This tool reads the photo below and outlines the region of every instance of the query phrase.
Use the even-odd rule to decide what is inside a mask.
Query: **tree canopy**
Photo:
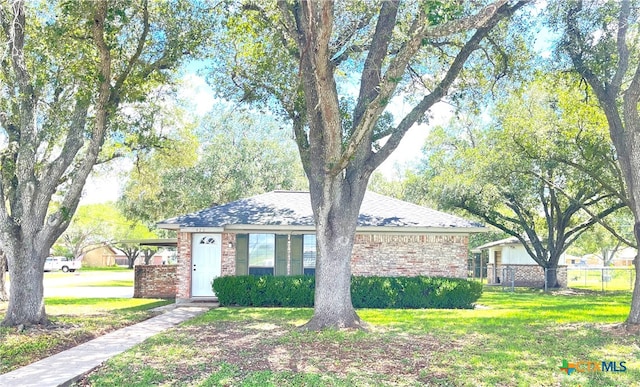
[[[46,317],[42,295],[42,269],[50,248],[67,227],[77,207],[86,180],[95,165],[122,155],[130,150],[157,144],[163,135],[153,123],[154,109],[169,90],[164,86],[170,83],[183,59],[191,55],[201,55],[212,30],[210,8],[200,2],[139,0],[124,2],[100,0],[87,2],[49,1],[23,1],[3,2],[0,6],[2,57],[0,76],[0,243],[8,258],[11,277],[10,302],[3,324],[9,325],[45,323]]]
[[[637,246],[640,241],[640,173],[640,116],[639,112],[640,98],[640,3],[636,0],[624,0],[602,4],[595,2],[585,2],[580,0],[569,2],[554,1],[549,4],[550,25],[562,31],[561,40],[557,50],[559,57],[570,58],[570,67],[580,75],[592,89],[599,104],[606,117],[610,135],[616,150],[626,186],[626,199],[635,219],[634,232]],[[636,325],[640,323],[640,258],[635,258],[636,276],[632,304],[627,323]]]
[[[501,103],[489,114],[493,119],[486,127],[478,124],[483,120],[478,117],[456,119],[449,127],[433,130],[425,146],[426,158],[424,174],[430,193],[443,208],[457,208],[462,209],[521,241],[530,256],[543,268],[556,268],[561,254],[589,227],[604,220],[607,216],[624,207],[626,202],[617,195],[623,184],[612,147],[603,125],[605,118],[595,103],[584,103],[583,90],[577,88],[571,78],[543,74]],[[554,276],[548,279],[554,287],[557,283]]]
[[[139,220],[152,227],[157,221],[276,189],[305,189],[304,174],[295,153],[295,147],[284,131],[279,128],[279,122],[273,118],[257,116],[254,112],[239,108],[233,109],[220,105],[212,110],[201,122],[185,126],[178,137],[173,138],[172,145],[138,157],[118,205],[129,218]]]

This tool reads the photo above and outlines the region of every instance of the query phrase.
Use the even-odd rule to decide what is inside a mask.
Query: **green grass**
[[[132,270],[125,271],[121,270],[115,271],[86,271],[72,273],[54,272],[44,273],[45,287],[55,288],[94,287],[134,287],[134,274]]]
[[[632,268],[608,268],[603,271],[598,269],[586,269],[572,268],[567,271],[568,286],[571,288],[582,289],[586,289],[600,291],[611,291],[632,290],[635,277],[635,270]],[[605,277],[603,282],[603,276]]]
[[[103,267],[89,267],[83,266],[81,270],[81,271],[94,272],[105,272],[103,271],[110,272],[130,272],[134,270],[126,267],[115,266]]]
[[[462,386],[638,386],[640,379],[640,339],[637,334],[630,334],[619,326],[629,313],[630,293],[568,295],[559,293],[550,294],[534,291],[503,292],[499,290],[486,290],[476,310],[358,310],[359,315],[371,325],[368,331],[340,331],[306,332],[295,329],[311,317],[312,309],[252,308],[219,308],[191,320],[112,359],[83,382],[97,386],[118,385],[124,382],[128,385],[259,386],[443,385]],[[563,359],[570,361],[626,361],[627,372],[574,373],[569,376],[559,370]]]
[[[87,283],[81,283],[70,285],[66,285],[66,287],[134,287],[134,280],[132,279],[130,280],[115,280],[99,281]]]
[[[45,307],[51,323],[49,327],[38,327],[28,328],[20,332],[14,328],[0,327],[0,374],[5,373],[36,361],[116,329],[142,321],[153,316],[149,309],[168,304],[171,301],[147,299],[56,298],[46,298]],[[0,320],[4,318],[7,303],[0,303]]]

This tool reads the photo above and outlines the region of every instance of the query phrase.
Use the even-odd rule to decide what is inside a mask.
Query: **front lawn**
[[[527,386],[634,386],[640,378],[640,338],[619,327],[629,311],[630,293],[605,294],[575,293],[570,291],[547,294],[532,291],[511,293],[487,289],[475,310],[359,310],[359,315],[371,325],[368,332],[350,331],[301,332],[295,329],[310,318],[312,309],[250,308],[223,308],[215,309],[176,328],[155,337],[114,358],[83,381],[82,385],[125,385],[132,386],[165,385],[325,386],[380,385]],[[567,373],[560,370],[564,358],[568,361],[625,362],[626,372]]]
[[[44,282],[45,288],[62,288],[85,287],[134,287],[134,273],[132,270],[124,271],[115,270],[101,271],[83,271],[72,273],[54,272],[44,273]]]
[[[32,327],[19,331],[15,328],[0,327],[0,374],[8,372],[84,342],[114,330],[145,320],[154,315],[149,309],[168,304],[172,301],[148,299],[98,299],[76,298],[45,298],[45,305],[51,324],[46,327]],[[4,318],[7,302],[0,302],[0,321]]]

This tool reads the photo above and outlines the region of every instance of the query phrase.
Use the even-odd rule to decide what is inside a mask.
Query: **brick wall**
[[[226,276],[235,275],[235,254],[236,238],[236,234],[226,233],[222,233],[222,243],[221,266],[221,276]]]
[[[353,275],[368,276],[413,276],[422,275],[467,278],[468,241],[468,237],[463,235],[432,235],[428,234],[412,235],[366,234],[356,234],[351,264]]]
[[[192,247],[191,240],[191,233],[181,232],[177,232],[177,251],[178,255],[177,266],[177,279],[178,283],[177,285],[176,300],[187,300],[191,298],[191,267],[192,263],[191,258],[192,257],[191,252]]]
[[[412,235],[390,234],[356,234],[351,264],[353,275],[368,276],[413,276],[422,275],[467,278],[468,236],[464,235],[446,235],[418,234]],[[192,255],[191,233],[178,232],[177,236],[178,262],[176,270],[177,284],[176,298],[178,302],[189,300],[191,296],[191,259]],[[236,234],[230,233],[222,233],[221,275],[235,275],[235,256]],[[290,262],[288,262],[288,272],[290,272]]]
[[[545,281],[544,268],[538,265],[498,265],[496,268],[494,264],[490,263],[487,266],[487,275],[489,284],[502,284],[506,286],[511,286],[511,281],[507,270],[512,270],[513,280],[514,286],[539,287],[544,287]],[[567,266],[559,266],[557,269],[557,278],[561,287],[567,287]]]
[[[176,298],[177,274],[178,265],[135,265],[134,293],[134,298]]]

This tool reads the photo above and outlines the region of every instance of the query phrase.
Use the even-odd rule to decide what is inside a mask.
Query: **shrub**
[[[226,276],[213,279],[213,289],[221,306],[235,305],[242,306],[272,306],[295,307],[313,307],[315,277],[311,276],[248,276]]]
[[[416,309],[423,308],[456,309],[472,308],[482,293],[482,284],[464,279],[437,277],[353,277],[351,287],[352,301],[355,308],[397,308]],[[256,306],[313,307],[315,276],[229,276],[216,278],[213,283],[213,288],[221,305]]]

